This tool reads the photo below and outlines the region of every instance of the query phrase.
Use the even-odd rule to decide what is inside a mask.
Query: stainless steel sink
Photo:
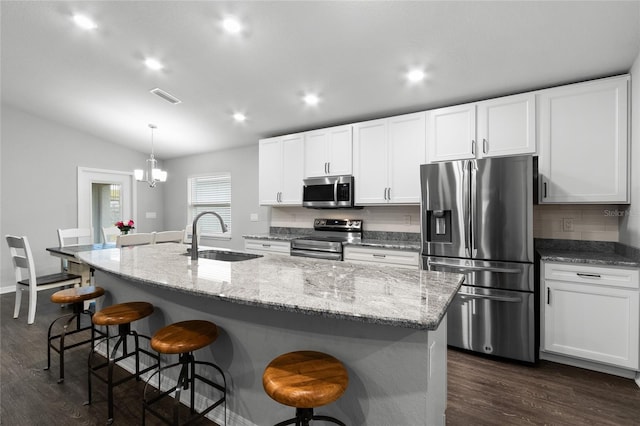
[[[253,254],[247,253],[237,252],[218,250],[202,250],[198,252],[198,258],[204,258],[214,260],[231,262],[247,260],[263,257],[262,255]],[[185,255],[190,255],[190,251],[189,249]]]

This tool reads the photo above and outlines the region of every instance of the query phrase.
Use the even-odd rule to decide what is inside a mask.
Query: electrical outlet
[[[411,216],[409,215],[405,215],[404,218],[404,224],[407,225],[411,225]]]
[[[563,231],[568,232],[573,232],[574,230],[574,225],[573,218],[563,218]]]
[[[257,213],[251,213],[250,216],[250,221],[255,222],[257,222],[259,220],[258,215]]]

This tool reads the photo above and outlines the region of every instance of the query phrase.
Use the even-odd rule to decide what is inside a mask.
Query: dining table
[[[88,286],[92,284],[92,270],[91,266],[81,261],[76,255],[77,253],[89,251],[101,250],[114,248],[116,247],[115,243],[98,243],[94,244],[73,245],[52,247],[45,248],[51,255],[66,260],[68,263],[68,273],[75,274],[82,276],[82,286]]]

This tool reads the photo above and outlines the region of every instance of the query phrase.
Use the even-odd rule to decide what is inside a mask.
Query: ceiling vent
[[[177,104],[183,102],[172,95],[164,91],[159,88],[155,88],[150,91],[150,92],[171,103],[172,104]]]

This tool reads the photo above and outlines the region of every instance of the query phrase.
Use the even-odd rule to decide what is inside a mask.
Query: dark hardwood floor
[[[532,366],[490,359],[455,350],[449,350],[447,425],[640,425],[640,388],[631,380],[544,361]],[[104,425],[106,418],[106,388],[99,382],[94,387],[94,403],[89,406],[82,405],[86,398],[86,351],[84,347],[71,350],[67,356],[65,384],[57,384],[57,357],[53,361],[51,371],[43,371],[46,364],[46,335],[49,322],[67,311],[48,301],[52,292],[40,292],[35,325],[26,325],[26,300],[23,300],[22,315],[17,320],[12,319],[14,297],[13,293],[0,296],[0,424],[9,426],[36,425]],[[142,384],[131,380],[115,389],[115,424],[128,425],[140,425]],[[148,416],[148,425],[161,424],[156,419]],[[366,425],[371,426],[420,426],[416,425]],[[213,425],[212,421],[199,423]]]

